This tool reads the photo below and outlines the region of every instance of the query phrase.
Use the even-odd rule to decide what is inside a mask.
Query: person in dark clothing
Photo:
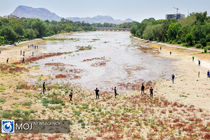
[[[117,95],[118,95],[116,87],[114,87],[114,91],[115,97],[115,99]]]
[[[22,63],[25,63],[25,60],[23,56]]]
[[[34,56],[34,52],[32,52],[32,56]]]
[[[7,58],[6,62],[8,63],[9,62],[9,58]]]
[[[171,50],[170,52],[170,56],[172,54]]]
[[[193,55],[192,60],[193,62],[195,58],[195,57]]]
[[[174,85],[175,76],[176,75],[172,74],[172,82]]]
[[[142,82],[141,90],[141,94],[144,94],[145,87],[143,83]]]
[[[150,97],[153,98],[153,89],[154,88],[150,87]]]
[[[198,60],[198,64],[200,67],[201,62],[202,61]]]
[[[73,94],[73,90],[71,90],[69,96],[71,102],[72,100]]]
[[[210,71],[207,72],[207,77],[210,78]]]
[[[95,90],[96,95],[96,99],[99,99],[99,89],[97,87]]]
[[[160,50],[162,50],[162,47],[160,47]]]
[[[23,51],[23,56],[25,56],[25,51]]]
[[[43,93],[44,95],[46,91],[45,82],[43,82]]]

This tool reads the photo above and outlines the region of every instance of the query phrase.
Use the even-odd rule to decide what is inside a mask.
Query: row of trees
[[[13,43],[18,41],[22,41],[36,38],[40,38],[56,34],[65,32],[80,31],[90,31],[95,30],[92,26],[91,24],[86,23],[74,22],[64,19],[63,18],[60,22],[52,21],[43,21],[39,19],[18,18],[4,18],[0,17],[0,45],[5,44]]]
[[[92,26],[96,28],[99,27],[105,27],[118,28],[130,28],[132,26],[132,22],[124,22],[126,23],[119,24],[105,23],[101,24],[103,23],[93,23]]]
[[[167,42],[177,44],[181,44],[185,46],[190,46],[188,47],[194,46],[198,48],[205,48],[206,46],[210,46],[210,17],[207,16],[207,12],[203,12],[205,13],[193,13],[189,16],[186,18],[178,20],[173,19],[167,20],[156,20],[153,18],[143,20],[141,23],[133,23],[132,27],[130,29],[131,32],[134,36],[148,40],[154,41]],[[210,49],[210,47],[207,48]]]

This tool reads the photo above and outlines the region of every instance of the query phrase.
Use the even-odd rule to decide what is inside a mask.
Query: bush
[[[206,40],[207,39],[202,38],[201,40],[200,38],[200,43],[202,46],[206,46],[207,45]]]
[[[1,104],[2,103],[6,102],[6,99],[2,98],[0,100]]]
[[[197,48],[201,48],[204,47],[200,44],[196,44],[195,47]]]
[[[208,51],[206,46],[204,49],[204,53],[207,53]]]
[[[208,49],[206,50],[210,50],[210,46],[206,47]]]
[[[176,43],[181,44],[182,42],[180,40]]]

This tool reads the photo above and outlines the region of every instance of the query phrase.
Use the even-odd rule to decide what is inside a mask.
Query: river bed
[[[59,56],[51,57],[37,61],[29,65],[40,65],[41,70],[43,71],[43,75],[49,75],[53,78],[47,80],[47,82],[51,82],[61,84],[70,84],[74,86],[78,86],[92,91],[97,87],[104,92],[110,92],[116,86],[120,92],[128,92],[141,89],[139,88],[143,82],[149,86],[151,82],[163,79],[169,79],[171,74],[174,72],[173,61],[176,61],[163,58],[157,56],[158,50],[144,46],[138,42],[131,39],[129,32],[107,32],[109,31],[101,32],[98,31],[94,32],[87,32],[75,33],[71,35],[60,37],[61,38],[73,38],[79,40],[66,40],[46,41],[38,47],[43,48],[45,53],[71,52],[71,54],[67,54]],[[86,47],[88,46],[90,50],[79,50],[82,46]]]

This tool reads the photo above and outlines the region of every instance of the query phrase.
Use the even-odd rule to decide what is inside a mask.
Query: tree
[[[192,33],[188,33],[185,38],[186,43],[190,46],[194,45],[193,44],[193,38]]]
[[[9,41],[7,42],[12,42],[10,41],[15,42],[16,41],[18,36],[17,35],[13,29],[9,26],[4,26],[0,31],[0,35],[2,36],[7,40]]]
[[[174,41],[174,40],[178,40],[180,34],[181,28],[180,24],[176,22],[177,23],[171,23],[169,27],[167,32],[169,40]]]
[[[38,38],[43,37],[47,34],[46,33],[47,28],[45,22],[42,21],[38,19],[32,23],[32,27],[35,31],[36,29],[38,33],[37,37],[40,37]]]
[[[37,37],[36,32],[32,29],[26,29],[25,34],[24,33],[25,38],[30,39],[36,38]]]
[[[206,40],[207,39],[203,38],[201,39],[200,40],[200,44],[205,47],[207,45]]]

